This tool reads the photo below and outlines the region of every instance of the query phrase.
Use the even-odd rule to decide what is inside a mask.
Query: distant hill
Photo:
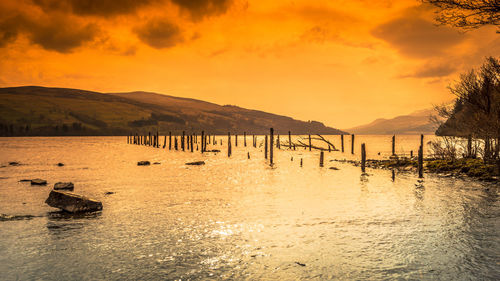
[[[370,134],[374,135],[391,134],[434,134],[438,126],[433,122],[432,122],[430,117],[437,115],[433,109],[427,109],[414,112],[408,115],[397,116],[397,117],[390,119],[378,119],[368,124],[347,129],[345,130],[355,134]]]
[[[144,132],[160,130],[162,134],[170,132],[178,133],[184,130],[188,132],[199,132],[203,130],[212,134],[225,134],[229,132],[241,134],[245,132],[252,134],[264,134],[269,132],[269,128],[273,127],[277,133],[286,134],[289,130],[294,134],[316,133],[321,134],[346,134],[335,128],[327,127],[316,121],[300,121],[289,117],[227,105],[223,106],[199,100],[175,97],[161,94],[144,92],[114,93],[103,93],[74,89],[27,86],[21,87],[0,88],[0,135],[6,136],[33,135],[123,135],[132,132]]]

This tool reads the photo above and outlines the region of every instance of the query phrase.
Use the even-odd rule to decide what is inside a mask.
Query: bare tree
[[[475,29],[487,25],[500,26],[500,0],[422,0],[422,2],[436,6],[438,10],[436,19],[439,23],[456,27],[466,30]],[[500,29],[498,29],[496,33],[500,33]]]

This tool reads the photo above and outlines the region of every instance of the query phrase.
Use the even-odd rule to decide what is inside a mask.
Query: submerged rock
[[[12,166],[17,166],[22,165],[18,162],[9,162],[9,165]]]
[[[71,182],[59,182],[54,185],[54,190],[71,190],[71,192],[74,188],[74,184]]]
[[[31,179],[22,179],[20,180],[18,181],[20,182],[31,182]]]
[[[73,213],[78,212],[89,212],[98,211],[102,210],[102,203],[99,201],[91,199],[87,197],[70,192],[64,191],[52,190],[49,195],[45,203],[52,207],[58,208],[65,211]]]
[[[4,214],[0,214],[0,221],[6,221],[23,220],[28,220],[33,218],[36,216],[30,215],[13,215],[15,216]]]
[[[58,162],[57,166],[61,167],[65,165],[63,163],[59,163]]]
[[[139,166],[145,166],[150,165],[150,162],[148,161],[140,161],[136,164]]]
[[[32,179],[31,181],[31,185],[47,185],[47,181],[42,179]]]
[[[339,168],[335,167],[331,166],[333,167],[329,167],[329,169],[334,170],[339,170]]]
[[[105,195],[110,195],[115,194],[115,192],[107,191],[109,192],[105,192]]]
[[[184,164],[186,165],[203,165],[206,163],[203,161],[194,161],[196,162],[190,162]]]
[[[152,164],[156,165],[160,165],[162,163],[158,162],[155,162]]]

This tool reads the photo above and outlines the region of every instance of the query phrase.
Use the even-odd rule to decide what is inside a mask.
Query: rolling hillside
[[[347,129],[345,130],[355,134],[377,135],[394,134],[434,134],[438,126],[438,125],[431,121],[431,116],[437,115],[433,109],[427,109],[414,112],[408,115],[397,116],[397,117],[390,119],[378,119],[368,124]]]
[[[284,134],[290,130],[295,134],[317,133],[322,134],[340,134],[345,132],[325,126],[321,122],[312,121],[304,122],[287,117],[255,110],[246,109],[235,106],[223,106],[199,100],[169,96],[155,93],[141,92],[119,93],[102,93],[73,89],[28,86],[22,87],[0,88],[0,135],[7,136],[32,135],[123,135],[132,132],[142,132],[155,131],[159,128],[160,133],[172,132],[177,133],[183,130],[194,132],[204,130],[210,133],[225,134],[229,131],[240,134],[245,131],[252,134],[266,134],[271,126],[279,133]]]

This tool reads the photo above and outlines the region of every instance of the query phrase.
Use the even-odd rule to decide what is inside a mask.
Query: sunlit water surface
[[[233,145],[233,157],[227,158],[225,137],[223,144],[208,147],[222,149],[221,153],[180,152],[126,144],[125,137],[76,137],[72,138],[0,138],[0,213],[11,215],[34,215],[32,219],[0,222],[0,280],[84,280],[243,279],[322,280],[333,279],[356,280],[405,279],[494,280],[500,278],[500,207],[498,186],[464,180],[426,175],[422,188],[414,173],[397,173],[393,182],[390,171],[368,169],[368,175],[361,175],[360,168],[329,160],[358,157],[359,144],[353,157],[350,152],[350,139],[346,138],[346,152],[326,153],[325,167],[319,168],[319,152],[275,150],[276,165],[272,168],[267,164],[261,147],[245,147],[240,136],[238,148]],[[73,216],[58,212],[44,203],[54,183],[60,181],[72,181],[76,192],[103,201],[104,210],[100,213]],[[359,140],[367,143],[369,159],[390,155],[390,136],[360,136]],[[398,138],[397,150],[403,154],[418,148],[419,136]],[[42,178],[49,182],[48,186],[31,186],[17,181],[25,179]],[[186,161],[206,160],[205,166],[185,166]],[[147,166],[136,166],[141,159],[162,164]],[[340,149],[339,136],[330,137]],[[22,166],[8,166],[9,161],[21,162]],[[63,167],[55,166],[59,162],[65,163]],[[340,170],[331,170],[332,165]]]

